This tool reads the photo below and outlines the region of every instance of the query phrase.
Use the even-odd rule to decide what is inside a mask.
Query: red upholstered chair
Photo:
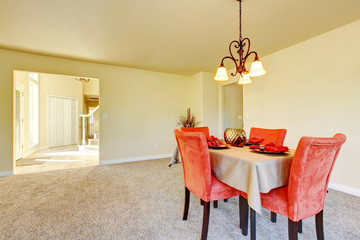
[[[209,138],[210,134],[209,133],[209,129],[206,125],[205,127],[195,127],[191,128],[183,127],[182,126],[181,131],[186,132],[201,132],[205,134],[206,138]],[[213,204],[214,204],[214,208],[217,208],[218,206],[218,201],[214,201]],[[200,202],[202,206],[204,203],[201,199]],[[227,201],[227,199],[224,199],[224,201]]]
[[[201,132],[205,134],[206,138],[209,138],[210,134],[209,136],[209,129],[206,125],[206,127],[199,127],[189,128],[183,127],[182,126],[181,131],[186,132]]]
[[[285,129],[268,129],[258,128],[252,127],[250,131],[249,138],[249,139],[254,138],[262,138],[265,140],[260,144],[264,145],[269,143],[273,143],[277,146],[282,146],[284,142],[285,136],[287,132],[287,130]]]
[[[185,186],[185,202],[183,220],[187,220],[190,197],[190,192],[191,192],[204,201],[203,223],[202,230],[201,239],[206,239],[207,237],[210,209],[210,201],[219,200],[241,195],[239,191],[221,182],[212,175],[209,154],[206,137],[203,133],[195,132],[192,133],[188,132],[182,132],[177,129],[174,131],[182,160],[182,162]]]
[[[332,169],[341,147],[346,140],[346,135],[339,133],[330,138],[302,137],[299,142],[292,162],[288,186],[271,190],[269,193],[261,194],[261,201],[263,207],[275,213],[288,217],[288,231],[289,239],[297,239],[297,233],[300,232],[298,228],[300,226],[301,220],[315,215],[317,239],[324,239],[323,226],[323,212],[328,183]],[[251,226],[251,234],[255,233],[255,215],[252,209],[251,218],[252,223]]]

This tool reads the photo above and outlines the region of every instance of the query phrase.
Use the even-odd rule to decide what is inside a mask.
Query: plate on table
[[[217,146],[208,146],[209,148],[216,149],[225,149],[229,147],[229,144],[223,144],[225,145]]]
[[[263,150],[257,149],[250,149],[253,151],[261,153],[276,154],[288,154],[288,151],[280,151],[276,152]]]

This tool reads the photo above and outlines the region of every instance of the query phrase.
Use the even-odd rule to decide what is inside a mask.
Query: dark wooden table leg
[[[249,206],[246,198],[245,198],[240,195],[239,197],[239,201],[240,207],[239,205],[240,211],[240,227],[242,230],[242,234],[245,236],[247,236],[248,232],[248,224],[249,210]]]
[[[214,208],[217,208],[218,206],[218,201],[216,200],[212,202],[214,203],[213,204]]]
[[[250,210],[250,228],[251,230],[250,235],[250,239],[252,240],[256,240],[256,214],[255,209],[254,211],[251,207]]]
[[[276,213],[271,211],[271,222],[275,223],[277,218],[277,214]]]

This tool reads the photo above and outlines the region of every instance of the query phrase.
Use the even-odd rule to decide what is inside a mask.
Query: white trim
[[[25,90],[24,84],[20,83],[21,82],[16,81],[16,90],[19,90],[24,92],[25,91],[24,88]]]
[[[33,148],[34,147],[40,143],[40,88],[39,81],[37,81],[33,78],[30,75],[34,72],[28,72],[29,81],[28,90],[28,95],[29,97],[27,101],[28,101],[29,107],[28,111],[29,115],[29,140],[28,138],[29,144],[29,148]],[[32,108],[34,97],[31,90],[32,89],[31,85],[35,85],[37,88],[37,97],[36,95],[37,101],[37,131],[37,139],[36,143],[31,143],[33,139],[32,140],[32,135],[33,127],[32,122],[35,115],[33,113]],[[37,73],[33,73],[35,74],[40,75]]]
[[[13,171],[0,171],[0,177],[6,177],[14,175]]]
[[[15,113],[15,117],[13,119],[13,125],[14,123],[13,131],[13,135],[15,139],[15,160],[19,159],[23,157],[24,157],[24,125],[25,127],[24,119],[25,107],[24,109],[25,103],[25,98],[24,96],[25,92],[25,88],[23,84],[17,81],[16,80],[16,85],[14,95],[15,108],[14,109]],[[20,130],[20,138],[21,150],[19,151],[16,150],[17,137],[16,130],[17,130],[16,125],[16,109],[17,111],[16,102],[16,91],[20,91]]]
[[[99,161],[99,165],[107,165],[123,163],[130,162],[143,161],[148,160],[152,160],[166,158],[171,158],[173,154],[162,154],[160,155],[154,155],[137,157],[129,158],[125,158],[113,160]]]
[[[225,123],[225,87],[229,86],[235,83],[237,83],[238,80],[234,81],[234,80],[229,81],[231,82],[226,82],[225,84],[224,81],[220,87],[219,85],[219,89],[218,91],[219,95],[219,99],[218,104],[219,102],[218,109],[218,130],[219,138],[223,138],[224,135],[223,135],[226,128]],[[239,86],[237,87],[242,87],[242,95],[243,95],[241,104],[242,106],[242,124],[241,128],[243,129],[244,127],[244,102],[244,90],[243,86]]]
[[[359,189],[352,187],[336,183],[330,181],[328,187],[332,189],[340,191],[346,193],[356,196],[360,197],[360,189]]]

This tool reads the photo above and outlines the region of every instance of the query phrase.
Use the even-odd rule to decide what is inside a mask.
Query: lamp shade
[[[265,74],[267,72],[264,69],[262,64],[260,60],[258,60],[258,59],[254,61],[251,65],[251,67],[249,75],[252,77],[261,76]]]
[[[248,84],[252,82],[250,78],[248,73],[246,72],[244,72],[240,74],[240,78],[239,79],[238,84]]]
[[[226,68],[222,65],[218,68],[218,69],[216,74],[214,78],[215,80],[220,81],[224,81],[229,80],[229,79]]]

